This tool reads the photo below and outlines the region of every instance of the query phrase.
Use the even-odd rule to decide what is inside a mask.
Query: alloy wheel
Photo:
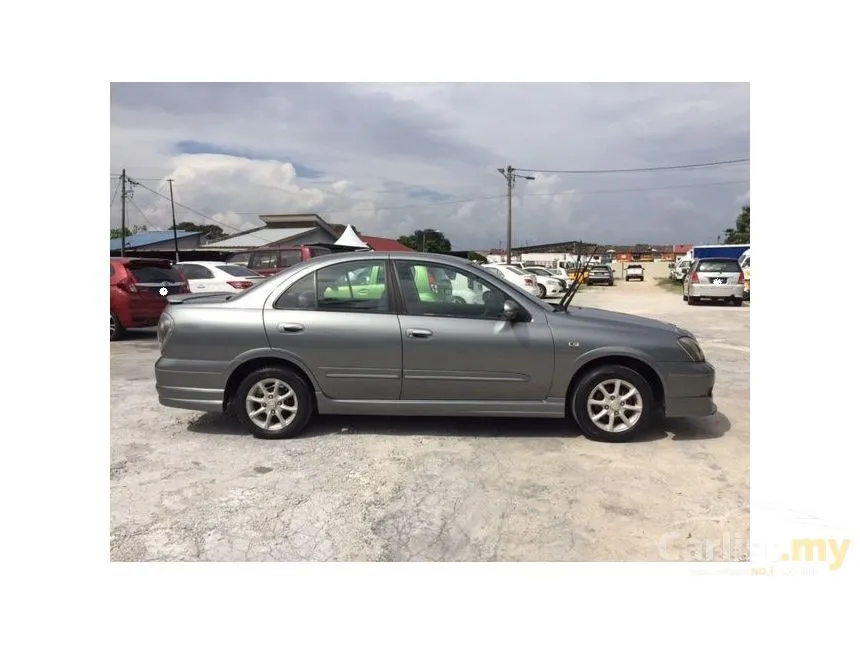
[[[593,388],[588,397],[586,406],[591,421],[600,429],[611,433],[628,431],[634,427],[641,417],[643,412],[643,397],[634,385],[624,379],[610,379],[599,383]]]
[[[252,423],[263,430],[276,432],[285,429],[294,421],[298,411],[298,401],[295,391],[285,381],[275,378],[267,378],[258,382],[251,387],[245,399],[245,410]]]

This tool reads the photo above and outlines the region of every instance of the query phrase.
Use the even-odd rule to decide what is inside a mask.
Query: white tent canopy
[[[340,237],[335,243],[338,246],[369,249],[370,247],[360,239],[351,225],[348,225]]]

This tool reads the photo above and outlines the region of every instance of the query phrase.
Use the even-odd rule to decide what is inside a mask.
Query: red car
[[[110,337],[111,341],[121,338],[126,329],[156,326],[161,315],[167,304],[166,295],[182,293],[190,293],[188,282],[169,260],[132,258],[110,258],[110,316],[111,320]]]
[[[294,265],[320,255],[325,255],[333,252],[329,249],[321,246],[311,245],[302,245],[300,246],[283,246],[267,247],[251,251],[248,258],[247,267],[261,275],[268,277]],[[230,258],[230,262],[234,261],[234,257],[245,254],[239,254]]]

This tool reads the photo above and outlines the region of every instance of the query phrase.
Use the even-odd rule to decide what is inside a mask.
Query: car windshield
[[[536,267],[529,267],[524,270],[535,275],[546,276],[551,276],[550,272],[542,268]]]
[[[739,264],[735,261],[731,260],[709,260],[707,261],[702,261],[697,268],[697,271],[705,273],[714,272],[739,272],[740,270]]]
[[[637,264],[630,264],[629,266],[628,264],[628,269],[640,269],[642,268],[641,265]]]
[[[506,265],[509,270],[514,273],[518,275],[526,275],[526,273],[522,270],[512,265]]]
[[[237,265],[218,265],[216,268],[233,276],[238,277],[260,277],[260,274],[243,266]]]

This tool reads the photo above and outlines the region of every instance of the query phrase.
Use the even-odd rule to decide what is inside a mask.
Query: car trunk
[[[737,285],[741,274],[739,265],[735,262],[702,261],[696,271],[699,284],[730,285]]]

